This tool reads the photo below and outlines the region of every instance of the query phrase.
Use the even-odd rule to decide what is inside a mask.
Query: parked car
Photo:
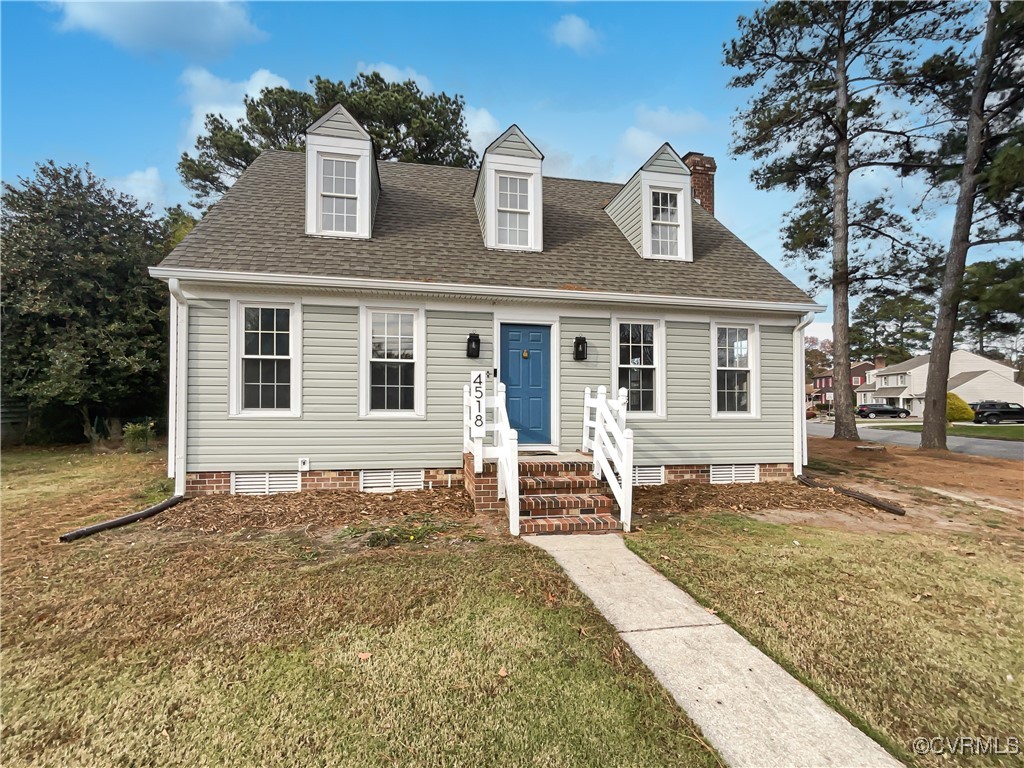
[[[1024,422],[1024,408],[1021,404],[998,401],[984,401],[970,405],[975,412],[974,423],[979,423],[997,424],[1003,421]]]
[[[900,418],[901,419],[906,418],[910,415],[910,411],[904,408],[885,404],[879,404],[863,404],[858,406],[855,412],[858,417],[872,419],[880,417]]]

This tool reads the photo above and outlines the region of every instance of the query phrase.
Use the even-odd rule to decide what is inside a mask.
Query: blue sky
[[[699,151],[717,158],[716,214],[729,228],[803,287],[807,284],[801,269],[782,265],[778,230],[793,197],[783,192],[758,192],[749,181],[750,161],[730,155],[731,121],[746,94],[725,87],[731,72],[722,64],[722,45],[736,34],[736,18],[757,6],[752,3],[613,4],[559,3],[474,4],[210,3],[2,3],[2,177],[8,181],[31,173],[35,162],[86,163],[118,187],[160,207],[189,200],[174,168],[182,151],[192,148],[206,111],[238,116],[243,96],[270,84],[306,88],[313,75],[349,80],[362,70],[379,69],[388,79],[413,77],[426,89],[464,95],[471,136],[478,150],[514,121],[545,151],[545,175],[624,181],[666,139],[680,152]],[[811,333],[830,335],[828,313]]]

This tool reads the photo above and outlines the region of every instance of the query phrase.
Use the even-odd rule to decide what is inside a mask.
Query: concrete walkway
[[[879,766],[893,767],[901,764],[741,636],[631,552],[618,535],[528,536],[525,540],[550,553],[662,683],[730,766],[737,768],[807,768]]]

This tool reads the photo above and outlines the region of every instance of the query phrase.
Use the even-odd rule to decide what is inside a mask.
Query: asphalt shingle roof
[[[928,364],[931,355],[926,354],[911,358],[900,363],[889,366],[879,371],[879,375],[885,375],[913,370],[923,365]]]
[[[951,377],[948,381],[947,390],[951,391],[956,388],[988,372],[988,371],[983,370],[981,371],[974,371],[962,372]]]
[[[695,203],[693,210],[694,262],[642,260],[602,208],[621,188],[617,184],[544,177],[544,249],[543,253],[490,251],[485,248],[472,196],[477,170],[393,162],[378,163],[381,193],[371,240],[351,240],[305,235],[305,153],[273,150],[264,152],[160,266],[241,272],[362,278],[646,294],[743,300],[812,303],[808,296]]]

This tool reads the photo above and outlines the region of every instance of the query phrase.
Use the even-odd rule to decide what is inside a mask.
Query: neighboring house
[[[813,378],[813,391],[810,398],[813,403],[832,403],[835,397],[834,378],[834,371],[830,369],[815,374]],[[851,383],[855,388],[865,383],[867,372],[873,368],[874,364],[870,362],[860,362],[851,364],[851,372],[850,377]]]
[[[994,360],[963,350],[953,350],[950,361],[950,374],[946,391],[955,393],[968,403],[986,400],[1024,402],[1024,387],[1014,381],[1015,369],[1002,362]],[[857,389],[857,404],[882,403],[908,408],[913,416],[923,416],[924,402],[930,355],[921,355],[897,364],[868,372],[868,382]]]
[[[479,506],[510,510],[510,528],[518,530],[519,483],[506,483],[517,462],[506,418],[518,436],[518,451],[544,456],[524,465],[523,509],[534,512],[548,502],[559,515],[608,507],[602,498],[556,498],[556,490],[589,488],[594,461],[613,461],[613,477],[625,466],[625,485],[611,488],[628,528],[630,481],[651,482],[688,478],[715,482],[793,477],[805,459],[803,399],[803,328],[821,307],[714,219],[714,160],[693,152],[682,158],[666,143],[624,184],[544,177],[542,153],[513,125],[486,149],[480,170],[376,161],[368,134],[339,105],[308,129],[306,152],[265,151],[153,273],[171,292],[172,362],[169,471],[178,494],[338,488],[390,489],[465,482]],[[506,385],[505,398],[489,395],[479,405],[492,434],[480,439],[469,384],[474,370]],[[616,444],[586,457],[578,451],[602,440]],[[508,488],[496,490],[494,461]],[[611,390],[611,406],[596,393],[600,386]],[[618,409],[614,392],[626,389],[625,406]],[[595,391],[585,413],[585,387]]]

